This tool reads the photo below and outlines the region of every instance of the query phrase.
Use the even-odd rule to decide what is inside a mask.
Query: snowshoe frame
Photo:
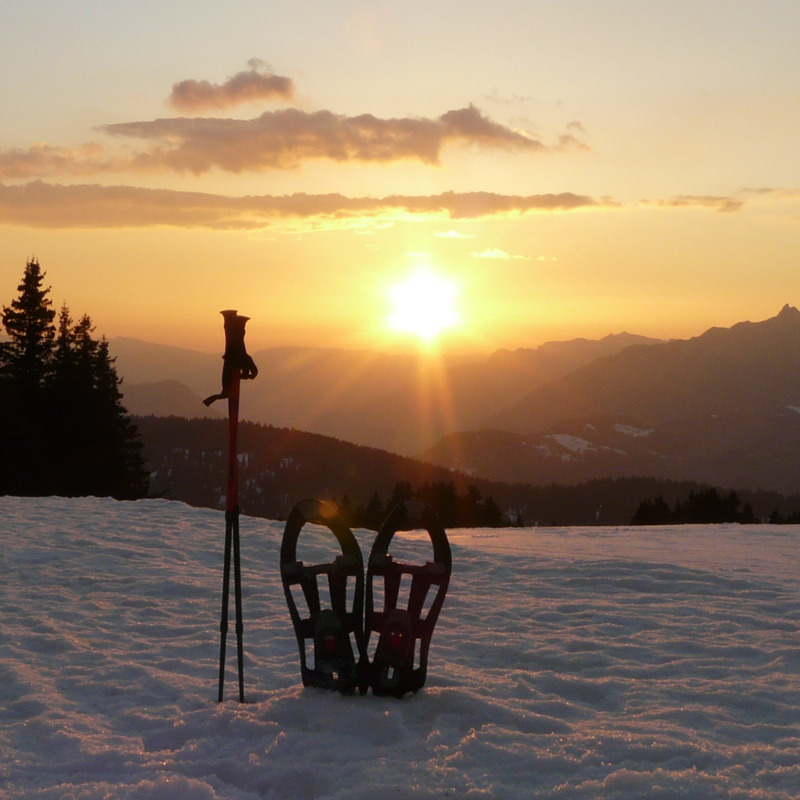
[[[369,681],[374,695],[402,697],[409,692],[416,692],[425,685],[431,637],[445,598],[452,570],[452,556],[445,530],[433,509],[422,501],[409,500],[400,504],[390,513],[375,539],[368,562],[365,619],[365,642],[375,632],[379,637],[375,654],[369,666]],[[429,534],[433,547],[434,561],[416,565],[395,561],[388,551],[392,538],[397,531],[424,528]],[[407,609],[397,607],[401,579],[404,573],[412,576]],[[377,579],[383,581],[384,608],[374,608],[374,583]],[[435,594],[427,614],[423,617],[423,608],[428,593],[433,587]],[[414,665],[417,648],[419,653],[418,667]]]
[[[281,545],[280,568],[286,598],[299,647],[303,686],[337,690],[347,695],[357,688],[363,695],[367,688],[365,669],[367,664],[366,647],[363,624],[364,580],[363,560],[359,546],[351,530],[341,519],[333,506],[317,500],[305,500],[294,506],[287,520]],[[307,565],[297,559],[297,543],[302,529],[307,522],[327,527],[336,538],[343,553],[329,563]],[[327,575],[332,608],[321,609],[317,575]],[[300,585],[305,600],[308,616],[302,616],[292,592],[292,586]],[[347,578],[354,578],[353,607],[347,610]],[[306,644],[313,643],[314,667],[307,665]]]

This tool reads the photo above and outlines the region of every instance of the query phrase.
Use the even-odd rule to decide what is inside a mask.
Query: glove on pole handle
[[[228,479],[225,516],[226,526],[222,606],[220,629],[221,639],[218,702],[223,700],[226,649],[227,641],[231,550],[233,550],[238,672],[239,680],[239,702],[244,702],[243,647],[243,627],[239,530],[238,469],[237,443],[240,388],[240,379],[254,379],[259,372],[252,359],[247,353],[244,345],[245,325],[249,318],[238,314],[235,310],[222,311],[226,341],[222,379],[222,393],[206,398],[203,402],[208,406],[219,399],[228,399],[229,421],[229,446]]]

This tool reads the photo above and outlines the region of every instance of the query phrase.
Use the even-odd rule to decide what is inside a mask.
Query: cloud
[[[63,185],[34,181],[22,185],[0,185],[0,222],[46,228],[91,228],[168,226],[225,229],[257,229],[285,220],[312,220],[362,225],[365,220],[383,221],[387,219],[437,217],[460,219],[533,212],[564,211],[605,206],[591,198],[574,194],[515,196],[484,193],[445,193],[429,196],[346,197],[340,194],[307,194],[231,197],[204,193],[142,188],[129,186]]]
[[[462,238],[475,238],[475,236],[471,234],[466,234],[460,233],[455,230],[451,230],[446,232],[436,232],[434,236],[441,238],[461,239]]]
[[[583,126],[579,121],[575,120],[567,124],[567,131],[559,137],[558,145],[554,149],[561,151],[579,150],[580,151],[591,152],[591,148],[583,141],[579,137],[586,137],[586,132]]]
[[[243,104],[276,98],[290,101],[294,96],[294,84],[290,78],[259,70],[264,63],[257,59],[252,59],[248,62],[250,70],[237,73],[222,84],[213,84],[208,81],[189,79],[173,84],[171,93],[167,101],[173,108],[185,113],[197,113],[212,110],[222,110]]]
[[[736,194],[739,194],[754,197],[772,197],[780,199],[789,198],[797,198],[800,194],[800,189],[784,187],[779,188],[763,187],[756,188],[750,187],[745,187]]]
[[[429,202],[439,205],[439,210],[446,210],[451,218],[469,218],[500,214],[525,213],[531,211],[566,211],[589,207],[614,206],[613,201],[599,201],[586,196],[569,193],[533,195],[529,196],[503,195],[485,192],[456,193],[447,192],[432,198],[424,198]]]
[[[142,152],[131,161],[131,168],[148,169],[166,168],[182,172],[203,173],[215,167],[232,172],[293,168],[310,159],[326,159],[340,162],[385,163],[404,160],[417,160],[427,164],[438,164],[442,148],[449,143],[534,152],[550,149],[540,141],[494,122],[471,105],[466,108],[447,112],[436,119],[406,117],[382,119],[370,114],[347,116],[324,110],[309,112],[294,108],[267,112],[252,120],[213,118],[171,118],[106,125],[100,129],[116,137],[140,139],[155,143],[151,150]]]
[[[439,119],[444,129],[444,138],[451,139],[461,139],[468,142],[491,146],[540,150],[547,150],[546,146],[537,139],[491,121],[478,109],[470,104],[467,108],[446,112]]]
[[[456,220],[582,210],[619,208],[619,204],[608,198],[599,199],[568,193],[522,196],[475,192],[462,193],[448,192],[435,195],[391,195],[383,197],[349,197],[339,194],[299,194],[279,196],[269,195],[234,197],[205,193],[94,184],[62,185],[35,180],[21,185],[0,185],[0,224],[13,224],[41,228],[112,228],[169,226],[173,227],[242,230],[255,230],[271,226],[324,227],[338,226],[352,228],[363,233],[393,224],[400,220],[431,219]],[[723,210],[729,198],[684,196],[653,203],[660,207],[682,206]],[[520,259],[495,247],[472,253],[475,258]],[[759,194],[787,193],[794,198],[797,190],[749,190]],[[453,238],[465,236],[451,231],[435,235]]]
[[[579,150],[585,152],[591,152],[591,148],[572,134],[568,133],[560,135],[558,144],[554,149],[561,151]]]
[[[733,197],[719,196],[707,196],[681,195],[670,199],[657,201],[657,204],[663,207],[700,207],[711,208],[724,213],[734,212],[740,210],[744,205],[744,201]]]
[[[27,149],[15,148],[0,152],[0,179],[24,179],[54,174],[75,176],[91,174],[111,168],[111,161],[102,157],[103,148],[98,143],[89,143],[73,148],[55,146],[44,143],[39,143]]]
[[[294,108],[266,112],[254,119],[181,117],[105,125],[98,129],[117,139],[145,142],[140,148],[130,147],[115,156],[95,142],[74,149],[41,143],[30,148],[0,151],[0,180],[85,175],[111,172],[155,172],[167,170],[200,175],[214,168],[234,173],[294,168],[309,160],[324,159],[340,162],[383,163],[411,160],[438,165],[442,149],[449,144],[529,152],[554,152],[563,148],[563,142],[549,148],[535,137],[495,123],[472,105],[463,109],[449,111],[435,119],[413,117],[382,119],[370,114],[346,116],[327,111],[308,112]]]
[[[494,248],[495,249],[487,249],[481,252],[474,252],[470,254],[474,257],[482,258],[508,260],[509,259],[529,260],[528,257],[517,255],[511,255],[503,250]]]

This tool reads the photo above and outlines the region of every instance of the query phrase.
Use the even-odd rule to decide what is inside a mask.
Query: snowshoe
[[[368,562],[365,625],[365,636],[367,643],[374,632],[378,637],[377,647],[369,667],[370,685],[374,695],[402,697],[409,692],[417,692],[425,683],[431,637],[445,598],[452,569],[451,551],[444,528],[434,510],[422,501],[411,500],[403,502],[391,512],[375,539]],[[400,530],[412,530],[420,528],[427,530],[433,546],[434,560],[422,566],[395,561],[388,551],[393,535]],[[403,576],[412,576],[406,607],[397,604]],[[375,595],[382,590],[383,607],[375,606]],[[430,603],[425,603],[430,593]]]
[[[299,503],[293,508],[287,520],[281,545],[280,564],[283,585],[300,652],[301,672],[303,685],[335,690],[348,694],[358,688],[362,694],[367,690],[367,679],[365,672],[367,661],[363,622],[364,576],[362,555],[353,533],[341,519],[333,506],[316,500],[307,500]],[[306,522],[326,526],[335,536],[343,552],[330,563],[307,565],[297,559],[297,543],[301,531]],[[327,581],[332,608],[321,608],[318,576]],[[347,609],[347,583],[353,581],[352,608]],[[299,592],[293,595],[292,587],[300,587],[302,599]]]

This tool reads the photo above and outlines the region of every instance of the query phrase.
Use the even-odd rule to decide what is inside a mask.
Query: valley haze
[[[590,479],[641,476],[704,482],[725,487],[771,490],[794,495],[800,486],[800,468],[794,456],[800,446],[800,312],[787,304],[776,316],[760,322],[742,322],[728,329],[713,328],[690,340],[661,341],[626,333],[590,340],[546,343],[535,349],[499,350],[489,356],[428,358],[406,354],[314,348],[274,348],[253,354],[262,373],[242,394],[242,417],[260,423],[312,432],[429,461],[477,477],[504,482],[577,484]],[[110,341],[131,412],[201,416],[208,413],[198,400],[214,388],[220,368],[220,356],[122,338]]]

